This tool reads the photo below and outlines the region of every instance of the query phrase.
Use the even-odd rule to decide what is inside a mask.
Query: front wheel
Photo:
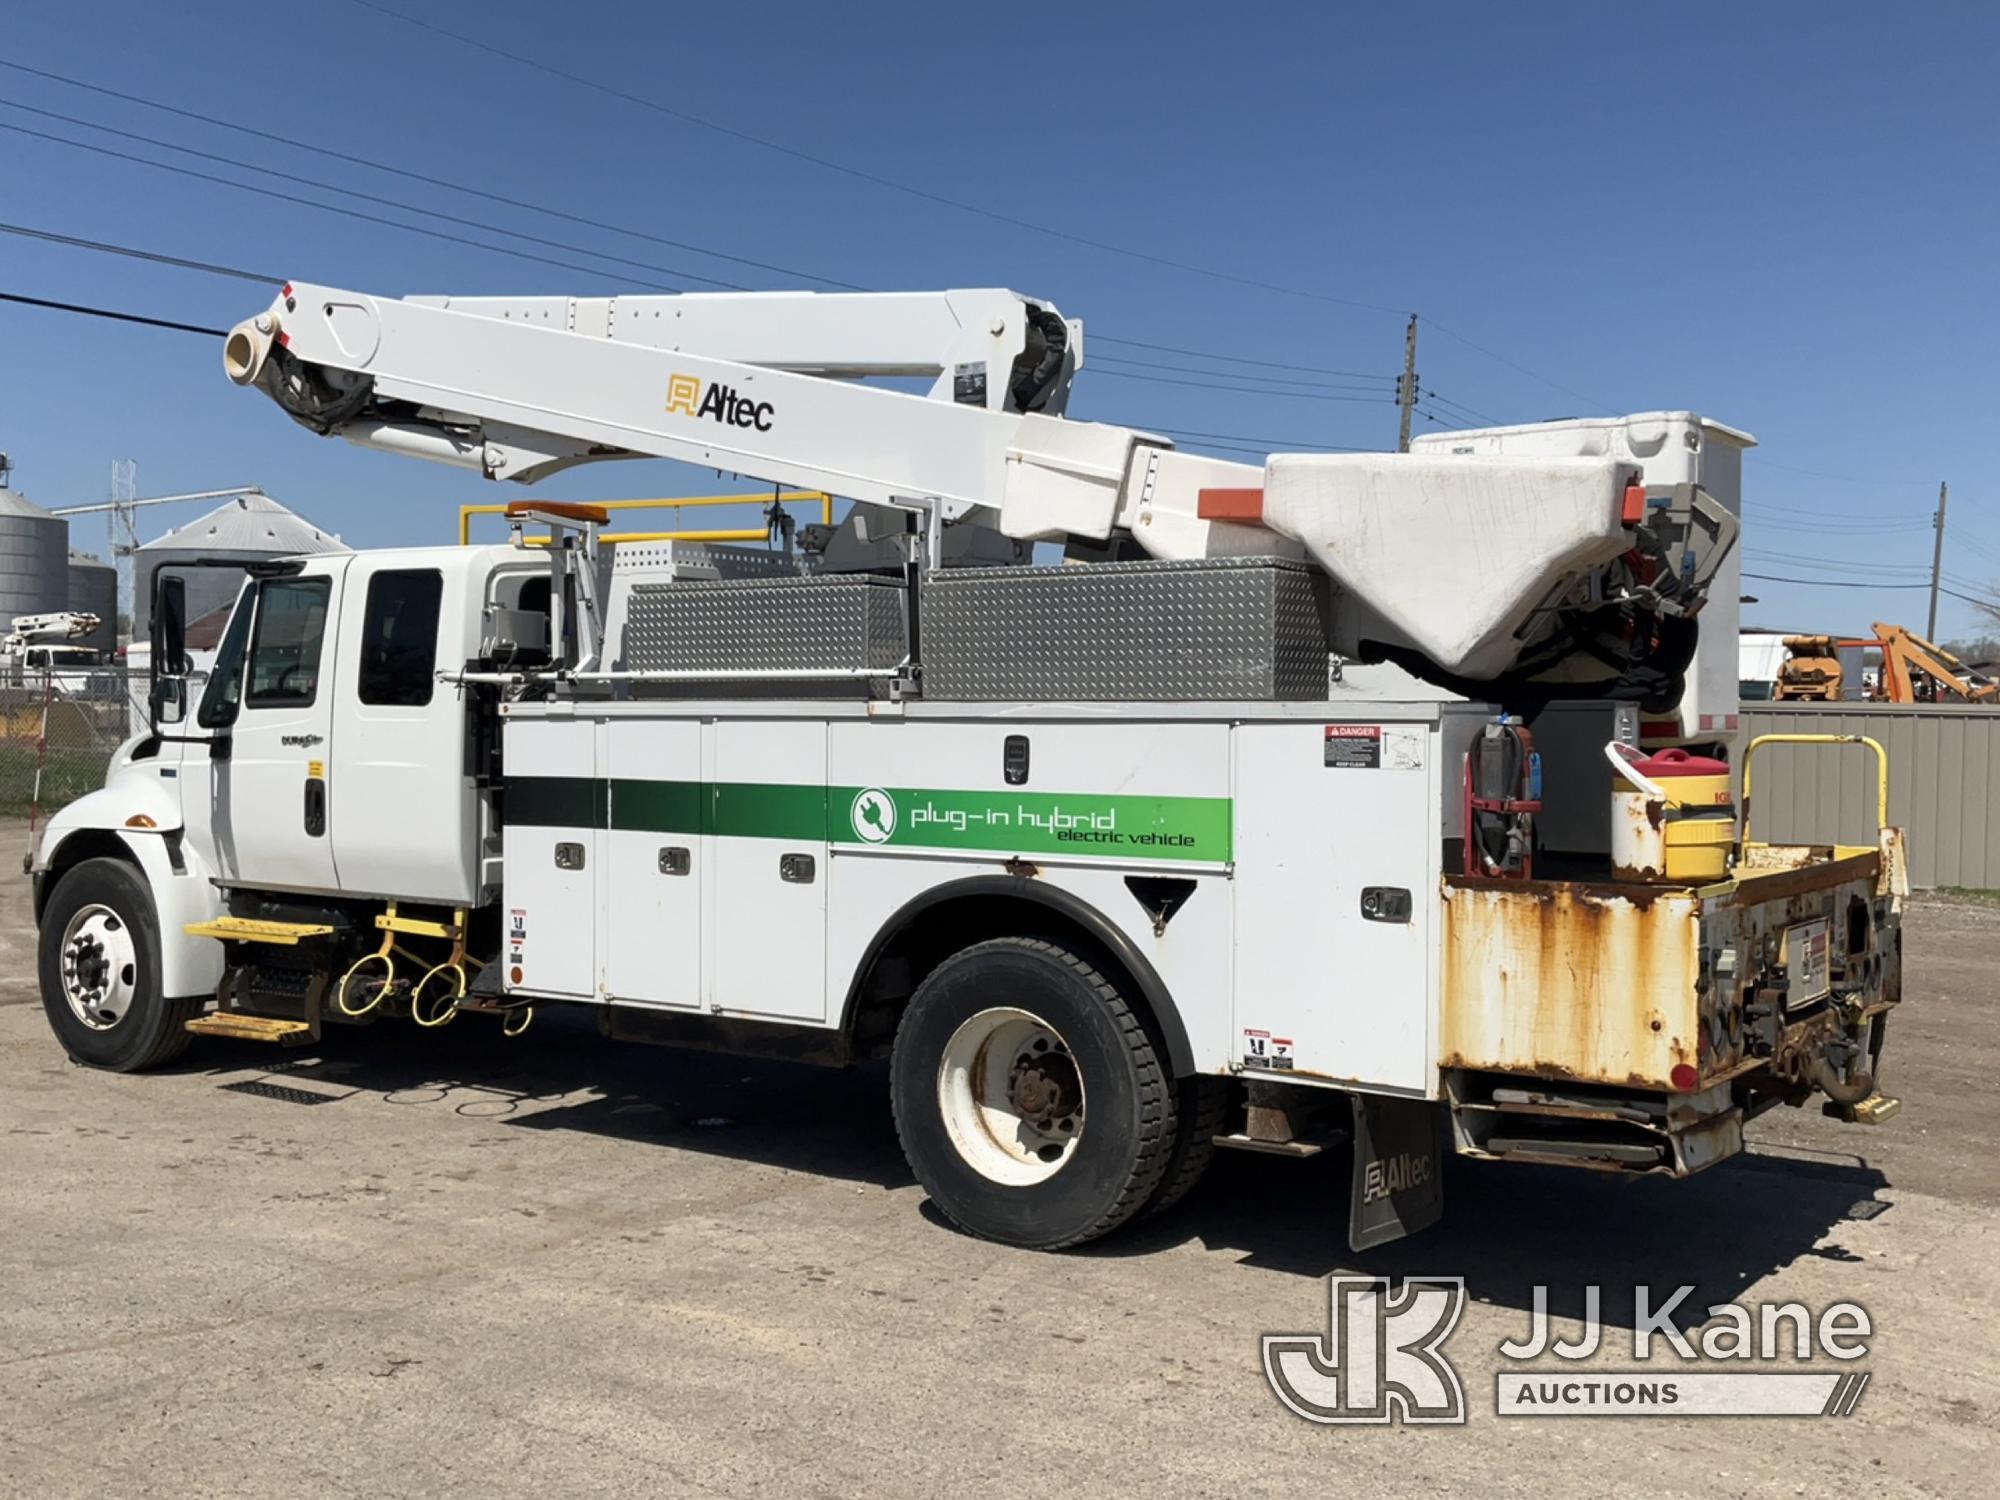
[[[184,1023],[200,1008],[201,1000],[171,1001],[161,994],[159,931],[151,893],[141,873],[120,859],[98,858],[82,862],[61,876],[42,913],[38,944],[40,989],[51,1027],[71,1059],[121,1073],[159,1066],[179,1054],[189,1040]]]
[[[913,1172],[940,1210],[971,1234],[1022,1247],[1053,1249],[1081,1243],[1117,1227],[1144,1206],[1167,1170],[1176,1138],[1176,1094],[1145,1023],[1117,986],[1081,957],[1052,943],[1006,937],[965,949],[934,969],[915,993],[898,1028],[891,1064],[891,1093],[899,1135]]]

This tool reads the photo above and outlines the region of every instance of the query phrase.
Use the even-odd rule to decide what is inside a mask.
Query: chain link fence
[[[25,815],[38,802],[43,816],[104,784],[107,767],[118,746],[146,726],[147,675],[114,665],[43,672],[32,671],[0,677],[0,814]]]

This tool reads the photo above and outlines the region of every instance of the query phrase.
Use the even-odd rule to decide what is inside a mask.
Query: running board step
[[[190,936],[215,938],[227,942],[250,942],[294,946],[305,939],[331,935],[335,929],[329,924],[300,923],[229,916],[222,916],[209,921],[184,925],[184,932]]]
[[[185,1021],[185,1029],[193,1034],[294,1045],[312,1040],[312,1028],[306,1021],[218,1011]]]

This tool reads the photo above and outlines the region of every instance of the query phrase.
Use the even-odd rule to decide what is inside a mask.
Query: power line
[[[1368,380],[1393,380],[1392,376],[1385,376],[1372,372],[1358,372],[1252,358],[1118,337],[1094,332],[1089,334],[1090,341],[1116,344],[1191,357],[1274,368],[1312,374]]]
[[[1912,487],[1921,484],[1927,487],[1932,482],[1928,480],[1877,478],[1841,474],[1788,464],[1760,456],[1755,461],[1764,466],[1840,483],[1872,486],[1905,486]]]
[[[9,292],[0,292],[0,301],[169,330],[220,338],[226,337],[226,331],[114,310],[33,297]]]
[[[1044,222],[1018,217],[811,153],[564,69],[546,61],[507,50],[481,38],[444,27],[369,0],[347,0],[353,5],[457,43],[688,124],[827,170],[938,205],[1086,247],[1217,280],[1336,305],[1402,316],[1404,310],[1377,303],[1307,290],[1190,263],[1131,247],[1091,238]]]
[[[1746,548],[1746,555],[1784,563],[1806,563],[1836,567],[1856,571],[1878,571],[1928,574],[1929,569],[1916,564],[1899,564],[1853,560],[1787,552],[1777,552],[1766,549]]]
[[[600,220],[505,195],[489,188],[478,188],[308,142],[1,58],[0,67],[273,143],[473,197],[593,228],[644,240],[712,258],[857,292],[869,290],[862,286]]]
[[[1777,582],[1819,588],[1836,588],[1898,590],[1929,590],[1929,583],[1885,583],[1860,580],[1845,580],[1772,575],[1745,571],[1741,577],[1762,582]],[[1970,604],[1990,607],[2000,602],[1994,598],[1982,598],[1945,587],[1940,592]]]
[[[1264,291],[1401,317],[1408,309],[1320,292],[1188,262],[1064,230],[1046,222],[1021,218],[817,155],[566,70],[538,58],[529,57],[370,0],[346,0],[350,4],[462,45],[703,129],[896,192],[1013,227],[1179,271]],[[1613,409],[1427,318],[1428,323],[1446,336],[1538,382],[1607,412]]]
[[[692,242],[679,240],[630,226],[597,219],[532,201],[509,196],[494,189],[474,187],[400,166],[283,135],[279,133],[254,127],[130,92],[111,88],[53,71],[5,59],[0,59],[0,66],[22,74],[117,100],[221,129],[228,130],[255,139],[271,142],[293,150],[305,151],[331,160],[335,160],[394,175],[430,186],[500,204],[606,232],[624,235],[711,258],[745,266],[849,291],[868,291],[867,287],[839,279],[800,269],[719,250]],[[656,266],[646,262],[630,261],[606,252],[600,252],[588,247],[568,245],[562,242],[547,240],[481,221],[465,219],[425,208],[325,184],[298,177],[296,174],[276,172],[234,159],[181,146],[141,134],[126,131],[46,110],[42,110],[16,103],[11,107],[65,121],[77,125],[149,144],[243,169],[303,182],[330,191],[410,212],[491,232],[533,243],[540,243],[552,248],[562,249],[661,273],[680,276],[684,279],[700,281],[730,289],[742,289],[731,283],[674,268]],[[1355,372],[1266,360],[1243,356],[1219,354],[1211,352],[1189,350],[1137,340],[1122,339],[1107,335],[1096,335],[1100,341],[1125,344],[1134,347],[1150,348],[1165,352],[1181,353],[1198,357],[1224,360],[1233,363],[1262,366],[1268,368],[1288,369],[1305,373],[1332,375],[1338,377],[1365,379],[1388,378],[1375,376],[1372,372]],[[456,40],[466,41],[470,44],[483,46],[487,50],[525,66],[541,68],[583,86],[604,89],[594,81],[579,77],[535,60],[519,56],[485,44],[477,43],[413,17],[402,15],[383,6],[367,4],[367,0],[352,0],[352,2],[405,22]],[[705,121],[668,109],[664,106],[656,106],[654,102],[623,94],[620,90],[606,90],[614,95],[651,108],[657,107],[678,118],[686,118],[692,123],[702,124],[708,128],[716,129],[753,143],[767,146],[771,149],[786,151],[792,150],[774,142],[769,142],[744,132],[737,132],[714,122]],[[1201,274],[1220,275],[1228,278],[1232,273],[1213,272],[1201,267],[1184,265],[1180,262],[1117,246],[1081,238],[1078,242],[1094,245],[1124,254],[1132,254],[1177,268],[1191,270]],[[1079,238],[1062,231],[1051,230],[1049,226],[1001,215],[1002,220],[1022,227],[1056,234],[1065,238]],[[1256,281],[1252,279],[1247,284],[1261,286],[1268,286],[1272,289],[1291,292],[1298,295],[1322,297],[1323,294],[1307,292],[1302,289],[1281,287]],[[1443,332],[1480,352],[1495,358],[1503,358],[1480,346],[1472,344],[1460,335],[1441,328]],[[934,200],[961,207],[967,211],[991,216],[989,211],[970,204],[958,204],[955,200],[934,198]],[[836,163],[824,162],[808,153],[794,153],[811,162],[837,170],[847,170]],[[1453,401],[1449,405],[1457,406],[1483,421],[1490,423],[1496,420],[1476,412],[1460,403]],[[1351,304],[1388,312],[1394,312],[1398,310],[1365,303]],[[1513,366],[1536,379],[1535,373],[1517,365]],[[86,149],[93,149],[76,142],[62,142]],[[1440,399],[1435,391],[1428,393],[1435,399]],[[921,194],[923,190],[909,189]],[[1339,302],[1347,299],[1330,299]]]
[[[1372,387],[1368,385],[1256,375],[1235,371],[1210,371],[1184,365],[1132,359],[1123,356],[1099,355],[1092,363],[1091,367],[1108,364],[1163,371],[1192,376],[1214,375],[1228,380],[1318,389],[1388,395],[1389,386]]]
[[[1392,399],[1386,395],[1349,395],[1304,391],[1294,391],[1221,384],[1205,380],[1186,380],[1114,369],[1101,369],[1096,372],[1102,377],[1190,387],[1220,392],[1314,401],[1371,403],[1386,402]]]
[[[0,223],[0,232],[75,248],[119,255],[144,261],[264,284],[279,285],[286,278],[265,276],[235,268],[72,236],[15,224]]]
[[[257,195],[486,251],[511,258],[543,264],[598,277],[610,275],[603,270],[494,245],[432,229],[257,186],[236,182],[216,175],[157,161],[110,148],[77,141],[0,121],[0,130],[40,139]],[[654,289],[671,292],[677,289],[666,286]]]
[[[1381,451],[1374,449],[1236,434],[1216,434],[1164,427],[1154,423],[1117,421],[1113,425],[1154,432],[1177,438],[1215,439],[1223,442],[1261,445],[1256,451],[1264,452],[1313,451],[1356,453]]]
[[[1607,413],[1616,414],[1614,409],[1488,348],[1445,326],[1427,315],[1425,319],[1427,327],[1531,379]],[[353,4],[363,0],[352,0]]]
[[[660,275],[674,276],[728,289],[743,289],[734,283],[564,242],[314,179],[292,172],[268,168],[228,156],[180,145],[153,136],[112,127],[58,112],[1,100],[0,106],[206,161],[440,221],[575,254],[581,254]],[[52,135],[46,138],[87,149],[99,149]],[[162,163],[152,164],[170,170],[179,170]],[[666,291],[679,291],[674,287],[659,287]]]
[[[1434,405],[1446,410],[1447,414],[1458,413],[1464,414],[1462,419],[1489,426],[1504,425],[1500,420],[1458,401],[1443,397],[1436,390],[1425,389],[1423,393]]]

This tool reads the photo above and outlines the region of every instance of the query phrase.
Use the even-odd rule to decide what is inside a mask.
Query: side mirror
[[[156,677],[185,677],[189,665],[186,655],[186,580],[178,575],[162,573],[155,575],[155,593],[151,627],[152,674]]]
[[[181,723],[185,716],[186,704],[186,680],[179,676],[158,676],[151,685],[150,700],[153,723],[156,727]]]

